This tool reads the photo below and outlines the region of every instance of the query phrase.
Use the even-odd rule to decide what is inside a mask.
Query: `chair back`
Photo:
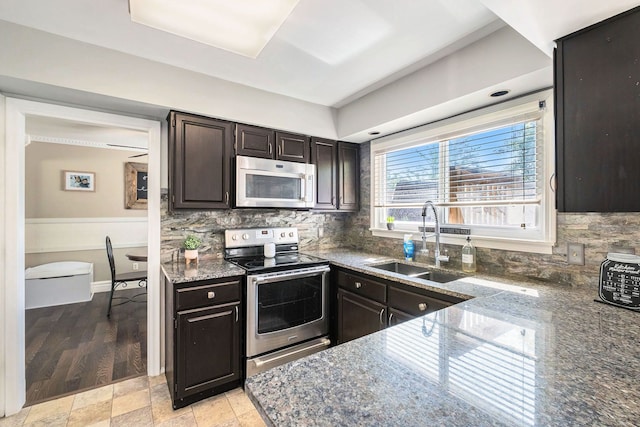
[[[114,281],[116,276],[115,262],[114,259],[111,241],[109,236],[106,236],[106,247],[109,264],[111,273],[112,281]]]

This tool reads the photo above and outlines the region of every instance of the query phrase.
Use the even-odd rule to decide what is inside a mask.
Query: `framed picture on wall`
[[[64,185],[63,189],[66,191],[88,191],[92,192],[95,191],[95,173],[93,172],[67,171],[63,171],[63,179]]]
[[[125,209],[147,209],[148,189],[147,179],[148,177],[148,165],[144,163],[139,163],[129,162],[125,164]]]

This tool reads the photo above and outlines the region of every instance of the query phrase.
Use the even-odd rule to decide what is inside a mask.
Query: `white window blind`
[[[373,152],[374,158],[374,208],[378,211],[376,217],[381,220],[392,215],[398,224],[421,222],[421,208],[425,201],[430,200],[440,207],[441,223],[479,226],[533,228],[538,227],[540,215],[539,207],[543,198],[544,140],[542,111],[534,111],[479,126],[413,141],[398,148],[391,145]]]

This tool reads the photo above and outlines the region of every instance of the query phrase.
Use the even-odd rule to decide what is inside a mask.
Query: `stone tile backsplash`
[[[370,143],[363,143],[361,147],[361,175],[360,210],[356,213],[329,213],[276,209],[265,210],[255,209],[239,209],[202,212],[198,211],[168,212],[167,190],[163,190],[162,205],[162,261],[168,261],[175,255],[187,234],[193,233],[200,236],[204,243],[201,251],[221,257],[224,246],[224,230],[232,228],[294,226],[299,228],[302,249],[321,250],[342,247],[401,258],[402,254],[402,240],[372,236],[370,230]],[[477,263],[479,272],[493,275],[523,277],[562,286],[597,286],[599,267],[607,252],[622,249],[634,251],[640,241],[640,213],[602,213],[570,214],[564,213],[557,216],[557,242],[552,254],[545,255],[520,252],[477,248]],[[585,266],[566,264],[566,243],[585,243]],[[450,261],[445,268],[461,270],[461,245],[443,245],[443,249],[447,249]],[[422,246],[417,233],[414,241],[417,250]],[[428,247],[433,255],[433,242],[428,242]]]
[[[203,246],[199,249],[202,254],[212,254],[218,257],[223,258],[224,240],[224,233],[225,229],[242,228],[279,227],[297,227],[299,231],[300,247],[312,250],[323,250],[343,246],[347,213],[327,213],[279,209],[245,209],[198,211],[179,211],[169,212],[168,207],[168,192],[164,188],[162,193],[161,232],[161,257],[163,262],[173,260],[181,246],[184,239],[188,234],[195,234],[203,240]]]

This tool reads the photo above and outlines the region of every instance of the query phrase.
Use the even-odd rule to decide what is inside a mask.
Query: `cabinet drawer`
[[[231,281],[229,282],[213,283],[179,289],[176,290],[176,305],[175,310],[178,311],[193,308],[216,305],[241,300],[241,289],[239,281]]]
[[[337,282],[339,286],[356,294],[361,295],[379,302],[386,302],[386,290],[387,286],[384,284],[362,276],[350,274],[339,270],[337,276]]]
[[[452,305],[452,303],[433,298],[390,286],[388,290],[388,305],[391,307],[414,316],[419,316],[433,312],[447,307]]]

